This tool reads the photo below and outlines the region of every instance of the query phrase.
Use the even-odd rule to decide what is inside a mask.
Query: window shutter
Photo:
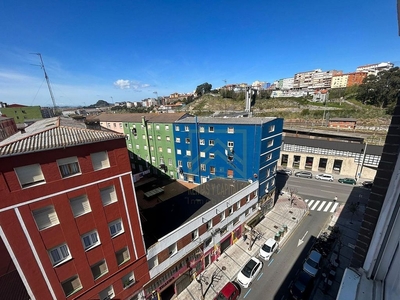
[[[57,215],[55,210],[53,206],[49,206],[42,209],[37,210],[33,211],[33,215],[36,223],[39,230],[42,230],[55,225],[59,224],[58,216]]]
[[[117,199],[117,198],[114,186],[110,186],[106,188],[100,190],[101,198],[104,206],[105,206],[116,201]]]
[[[91,156],[93,167],[94,170],[97,170],[110,167],[109,161],[108,158],[108,153],[105,151],[101,151],[103,152],[92,153]]]
[[[23,187],[36,182],[41,182],[45,180],[40,166],[39,164],[35,164],[27,166],[14,168],[17,175],[22,187]]]
[[[87,197],[87,195],[81,195],[81,196],[71,199],[70,202],[73,213],[75,217],[82,215],[91,211],[91,209],[89,201]]]

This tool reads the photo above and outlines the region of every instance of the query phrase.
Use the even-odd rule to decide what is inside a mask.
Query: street
[[[368,196],[370,190],[358,189],[357,195],[353,195],[352,191],[354,186],[345,184],[338,183],[337,180],[330,182],[321,181],[314,179],[297,178],[293,176],[287,177],[280,174],[277,178],[277,186],[280,186],[282,191],[287,192],[292,191],[306,202],[310,208],[309,214],[304,217],[297,228],[278,253],[273,256],[270,261],[264,261],[264,265],[262,270],[253,283],[248,289],[242,289],[242,291],[240,299],[272,299],[276,300],[291,299],[289,288],[297,273],[302,267],[304,261],[310,250],[315,239],[326,226],[330,219],[334,211],[339,205],[343,205],[348,201],[355,201],[359,197]],[[336,195],[338,200],[334,201]],[[296,205],[296,199],[293,204]]]

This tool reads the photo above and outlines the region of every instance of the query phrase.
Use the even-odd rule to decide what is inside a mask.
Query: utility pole
[[[55,116],[56,114],[56,110],[57,108],[55,100],[51,87],[50,83],[49,78],[45,69],[45,68],[41,54],[42,53],[32,53],[30,54],[35,54],[39,56],[41,62],[40,66],[42,69],[44,73],[45,77],[48,87],[52,101],[53,105],[53,112]]]

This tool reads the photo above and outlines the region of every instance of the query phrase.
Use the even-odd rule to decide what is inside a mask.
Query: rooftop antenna
[[[45,68],[41,54],[42,53],[32,53],[30,54],[35,54],[39,56],[40,58],[41,63],[40,66],[42,69],[44,73],[45,77],[48,87],[52,101],[53,105],[53,112],[55,116],[56,114],[56,104],[55,100],[51,87],[49,79],[46,71]]]

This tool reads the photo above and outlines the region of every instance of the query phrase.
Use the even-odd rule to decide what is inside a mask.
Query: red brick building
[[[365,72],[355,72],[351,73],[345,74],[348,75],[347,86],[348,87],[355,85],[359,85],[362,84],[364,78],[366,78],[368,74]]]
[[[356,127],[357,119],[353,118],[330,118],[329,121],[328,127],[334,128],[349,129],[355,129]]]
[[[41,120],[26,128],[26,132],[12,136],[0,143],[0,273],[0,293],[12,298],[6,299],[27,299],[26,295],[33,299],[139,299],[143,286],[149,279],[149,274],[129,159],[124,137],[119,134],[82,128],[82,124],[72,124],[71,120],[59,118]],[[25,295],[18,296],[9,294],[21,290],[14,287],[20,282]]]
[[[1,141],[16,133],[18,130],[15,122],[13,118],[6,117],[0,116],[0,141]]]

